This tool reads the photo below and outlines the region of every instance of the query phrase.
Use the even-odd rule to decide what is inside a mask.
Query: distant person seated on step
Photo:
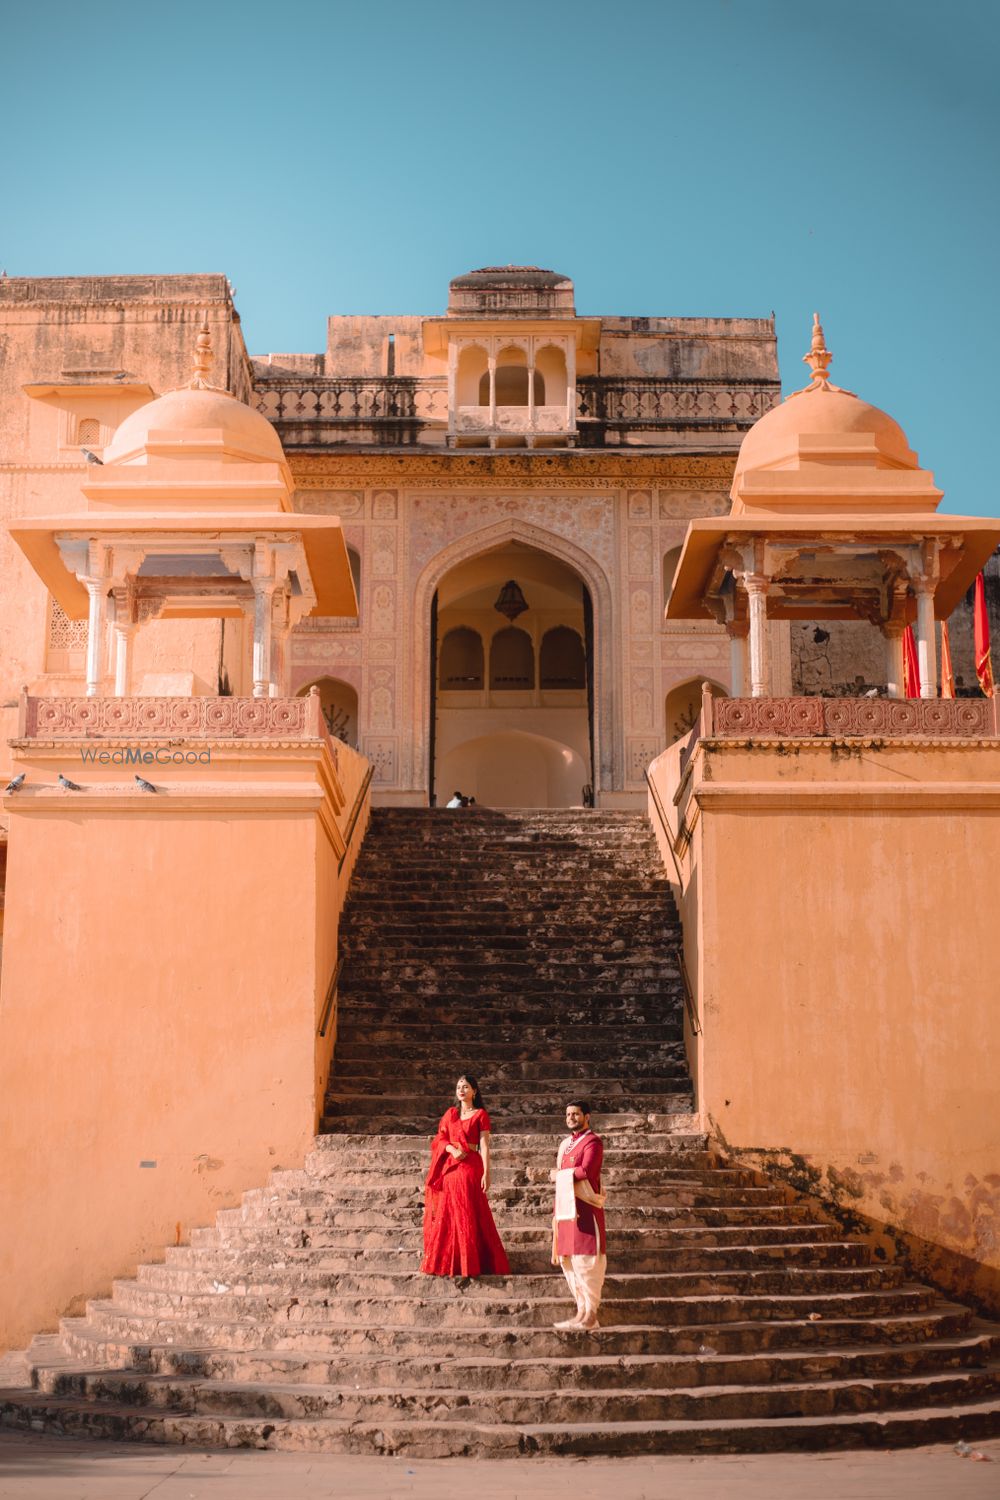
[[[467,799],[457,789],[453,794],[451,798],[446,804],[446,809],[452,809],[461,808],[467,805]]]

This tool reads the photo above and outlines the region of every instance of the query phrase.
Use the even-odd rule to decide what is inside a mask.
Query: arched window
[[[562,625],[546,631],[542,641],[540,651],[540,685],[542,689],[583,689],[586,685],[586,668],[583,641],[576,630]]]
[[[479,345],[470,345],[462,348],[459,355],[456,378],[456,401],[459,406],[489,405],[488,355],[485,348]],[[485,398],[483,394],[483,383],[485,379]]]
[[[97,418],[88,417],[80,420],[77,432],[78,445],[91,447],[100,445],[100,423]]]
[[[528,377],[527,356],[524,350],[513,346],[501,350],[497,357],[495,372],[495,392],[497,407],[524,407],[528,405]],[[544,380],[536,369],[534,376],[534,401],[536,405],[544,404]],[[480,405],[489,405],[489,376],[488,372],[480,379]]]
[[[313,685],[319,687],[322,712],[329,732],[332,737],[354,748],[358,746],[358,696],[354,687],[338,679],[326,677],[306,685],[299,690],[298,696],[306,696]]]
[[[484,673],[484,653],[482,641],[478,632],[468,627],[457,627],[448,631],[443,638],[440,655],[439,683],[444,691],[482,690]]]
[[[662,567],[663,587],[663,602],[665,607],[671,596],[674,578],[682,550],[682,546],[675,546],[664,554]]]
[[[490,687],[494,690],[517,690],[534,689],[534,652],[531,637],[523,630],[512,626],[501,630],[493,637],[490,649]]]
[[[536,381],[536,404],[565,405],[567,398],[567,369],[565,353],[562,349],[552,345],[547,345],[537,350],[535,357]],[[537,386],[540,376],[542,380],[542,397],[539,397]]]

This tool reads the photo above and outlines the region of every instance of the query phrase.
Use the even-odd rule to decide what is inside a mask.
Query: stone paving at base
[[[445,1496],[474,1496],[476,1500],[551,1500],[552,1495],[569,1494],[578,1500],[720,1500],[996,1500],[1000,1493],[1000,1441],[990,1440],[972,1446],[989,1457],[987,1463],[960,1456],[948,1445],[889,1452],[684,1456],[626,1459],[414,1460],[273,1452],[193,1452],[0,1433],[0,1500],[335,1500],[441,1500]]]

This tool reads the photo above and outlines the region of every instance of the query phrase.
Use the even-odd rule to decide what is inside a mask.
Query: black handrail
[[[338,863],[338,875],[340,874],[350,848],[355,827],[373,775],[373,767],[370,763],[354,803],[344,841],[345,845],[344,851]]]
[[[648,769],[644,767],[644,777],[648,788],[652,796],[674,865],[679,886],[683,889],[683,877],[674,846],[674,839],[667,821],[662,802],[655,786],[648,773]]]
[[[319,1038],[325,1037],[338,992],[340,975],[344,965],[344,960],[342,956],[336,965],[331,978],[326,995],[318,1033]]]
[[[696,1006],[684,958],[683,950],[679,945],[675,951],[683,987],[685,1008],[687,1012],[692,1031],[696,1035],[700,1035],[702,1029],[697,1014]]]

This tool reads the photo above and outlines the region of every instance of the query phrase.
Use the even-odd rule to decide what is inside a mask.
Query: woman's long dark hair
[[[473,1102],[474,1108],[479,1109],[484,1108],[483,1102],[477,1078],[471,1072],[464,1072],[458,1076],[457,1082],[463,1080],[467,1082],[472,1089],[474,1095]],[[460,1111],[460,1107],[457,1103],[453,1106]]]

